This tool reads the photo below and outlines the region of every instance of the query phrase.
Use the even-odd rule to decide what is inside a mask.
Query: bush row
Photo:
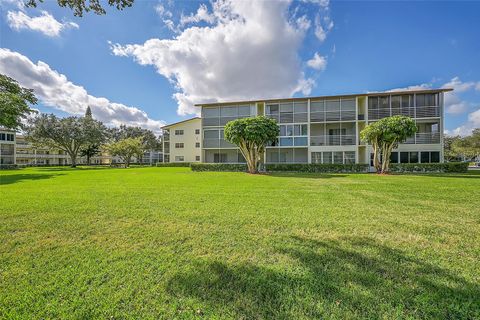
[[[289,171],[292,172],[315,172],[319,173],[354,172],[367,172],[368,165],[360,164],[350,164],[346,165],[340,164],[267,164],[265,167],[267,172]],[[224,171],[243,172],[247,171],[247,166],[244,164],[208,163],[192,163],[190,166],[193,171]]]
[[[169,163],[159,162],[155,165],[158,167],[189,167],[191,163],[190,162],[186,162],[174,163],[175,162]]]
[[[468,163],[464,162],[450,162],[448,163],[415,163],[393,164],[390,165],[390,172],[399,173],[432,173],[436,172],[441,173],[463,173],[468,171]]]
[[[368,168],[368,164],[266,164],[266,170],[274,172],[277,171],[305,172],[320,173],[345,173],[349,172],[354,173],[367,172]]]
[[[190,167],[192,171],[213,171],[234,172],[246,172],[248,167],[244,164],[238,164],[216,163],[191,163]]]

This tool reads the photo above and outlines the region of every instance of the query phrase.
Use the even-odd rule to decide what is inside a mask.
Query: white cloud
[[[446,134],[451,135],[458,135],[463,136],[470,135],[473,129],[478,128],[480,128],[480,108],[468,114],[467,121],[462,125],[453,130],[448,130],[447,129]]]
[[[334,25],[333,21],[332,21],[328,15],[323,15],[317,14],[315,21],[315,34],[319,41],[321,42],[325,41],[326,38],[328,33],[333,29]]]
[[[131,107],[118,103],[111,102],[106,98],[89,95],[86,89],[69,81],[66,76],[52,69],[45,63],[39,60],[36,65],[29,59],[21,54],[7,49],[0,48],[0,72],[9,76],[17,80],[22,86],[33,89],[36,95],[44,105],[75,115],[83,115],[88,105],[91,106],[94,117],[108,125],[116,125],[125,124],[147,128],[157,133],[160,131],[160,127],[164,125],[164,121],[153,120],[143,111],[135,107]]]
[[[192,26],[180,31],[173,39],[151,39],[142,44],[111,45],[112,53],[118,56],[129,56],[142,65],[153,65],[159,74],[169,79],[178,91],[174,96],[178,103],[178,113],[182,115],[195,113],[199,111],[192,104],[208,101],[247,99],[263,97],[281,97],[290,96],[298,92],[309,93],[314,83],[313,79],[305,78],[298,52],[306,33],[306,19],[299,25],[296,20],[290,22],[288,10],[291,1],[245,1],[219,0],[211,3],[212,11],[208,11],[206,6],[202,6],[184,21],[209,21],[209,26]]]
[[[316,52],[313,57],[313,58],[307,61],[307,65],[312,68],[316,70],[323,70],[326,68],[327,62],[326,58],[325,57],[318,54],[318,52]]]
[[[476,82],[462,82],[458,76],[456,76],[442,86],[442,88],[453,88],[455,93],[461,93],[470,90],[476,86],[480,86],[480,82],[474,83]]]
[[[200,4],[200,5],[196,13],[194,15],[193,13],[188,16],[181,15],[180,24],[183,26],[187,24],[193,23],[197,23],[203,21],[204,21],[210,24],[214,23],[215,19],[214,15],[209,13],[207,6],[204,4]]]
[[[36,31],[40,32],[47,36],[52,37],[58,37],[62,31],[69,28],[73,28],[78,29],[79,27],[77,23],[71,22],[60,22],[55,19],[51,14],[45,11],[41,11],[41,15],[36,17],[31,17],[21,11],[8,11],[7,16],[7,20],[10,27],[15,30],[18,31],[25,29]]]

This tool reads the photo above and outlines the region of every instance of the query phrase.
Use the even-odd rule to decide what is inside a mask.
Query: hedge
[[[0,170],[6,170],[17,169],[18,167],[18,165],[14,164],[1,164],[0,166]]]
[[[246,172],[248,167],[244,164],[239,164],[217,163],[191,163],[190,167],[192,171],[215,171],[220,172],[218,171],[229,172]]]
[[[277,171],[305,172],[320,173],[353,173],[368,172],[368,164],[266,164],[266,170],[274,172]]]
[[[464,162],[449,162],[445,163],[414,163],[394,164],[390,164],[390,172],[399,173],[464,173],[468,171],[468,163]]]
[[[188,167],[190,166],[190,162],[172,162],[174,163],[166,162],[159,162],[155,165],[158,167]]]

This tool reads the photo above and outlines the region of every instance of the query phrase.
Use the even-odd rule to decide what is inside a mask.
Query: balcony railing
[[[230,143],[223,139],[204,139],[203,142],[203,148],[236,148],[236,145]]]
[[[416,133],[415,136],[410,137],[402,144],[436,144],[440,143],[440,133],[436,132],[438,133]]]
[[[408,116],[414,118],[419,118],[440,117],[440,108],[437,106],[423,106],[421,107],[413,107],[393,108],[395,107],[389,108],[374,108],[376,109],[368,108],[368,114],[369,120],[375,120],[380,119],[391,116],[397,115],[401,115]]]
[[[438,133],[416,133],[416,143],[419,144],[436,144],[440,143],[440,133],[436,132]]]
[[[343,111],[337,110],[339,111],[321,111],[311,112],[310,115],[310,121],[313,122],[336,121],[350,121],[355,120],[356,114],[356,113],[353,109],[352,111],[342,110]]]
[[[310,145],[313,146],[327,146],[350,145],[355,145],[356,137],[355,135],[323,135],[319,136],[311,136],[310,139]]]

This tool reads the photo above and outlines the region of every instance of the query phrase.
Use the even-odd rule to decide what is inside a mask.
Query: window
[[[410,152],[409,155],[409,162],[412,163],[418,163],[418,152]]]
[[[326,164],[331,164],[332,162],[332,152],[323,152],[322,157],[323,155],[323,163]]]
[[[275,105],[267,105],[266,108],[266,112],[267,114],[271,114],[278,115],[279,111],[279,105],[277,104],[273,104]]]
[[[200,161],[200,156],[196,156],[195,159],[196,161]]]
[[[183,162],[184,160],[184,156],[175,156],[175,161],[179,162]]]
[[[398,163],[398,152],[392,152],[390,158],[390,162],[393,163]]]
[[[250,116],[250,106],[248,105],[242,105],[238,106],[238,115],[242,117],[246,117]]]
[[[391,104],[392,108],[400,108],[401,106],[401,96],[397,95],[398,96],[392,96],[391,99]]]
[[[202,108],[202,117],[205,118],[219,117],[220,112],[218,107],[209,108],[211,107],[207,108]]]
[[[174,134],[177,135],[184,135],[184,130],[175,130]]]
[[[228,106],[230,107],[221,107],[220,109],[220,113],[221,117],[236,117],[237,115],[237,108],[236,106],[232,107]]]
[[[388,96],[383,96],[379,98],[379,108],[384,109],[388,109],[390,108],[390,104],[389,103],[390,97]]]
[[[307,131],[308,129],[306,124],[302,125],[295,125],[294,128],[294,135],[297,136],[305,136],[307,135]]]
[[[175,148],[184,148],[184,143],[175,143]]]
[[[333,152],[333,160],[335,164],[343,164],[343,152]]]
[[[312,152],[311,155],[311,159],[312,163],[318,163],[318,164],[322,162],[321,160],[322,158],[321,156],[321,152]]]
[[[409,153],[407,152],[400,152],[400,163],[408,163],[409,161]]]
[[[378,109],[378,97],[368,97],[368,101],[369,109]]]
[[[431,152],[430,154],[431,158],[430,162],[433,163],[439,163],[440,161],[440,153],[438,152]]]
[[[401,98],[401,107],[404,108],[408,108],[413,106],[413,95],[402,95]]]
[[[430,153],[428,152],[421,152],[421,158],[420,156],[421,163],[429,163],[430,161]]]
[[[355,111],[355,108],[356,104],[355,99],[342,99],[341,102],[341,107],[342,111]]]
[[[309,110],[313,113],[314,112],[323,112],[324,110],[324,101],[312,101],[310,106],[311,110]]]
[[[195,129],[195,134],[200,134],[200,129]]]
[[[345,151],[344,154],[344,163],[347,164],[354,164],[355,162],[355,151]]]
[[[214,156],[214,163],[223,163],[227,162],[227,154],[225,153],[215,153]]]
[[[326,100],[326,111],[340,111],[340,101],[338,100]]]
[[[281,138],[279,140],[280,142],[280,146],[293,146],[293,138]]]
[[[196,148],[200,148],[200,143],[198,142],[196,142],[195,145]]]
[[[5,141],[6,140],[6,136],[5,133],[0,133],[0,140]]]

